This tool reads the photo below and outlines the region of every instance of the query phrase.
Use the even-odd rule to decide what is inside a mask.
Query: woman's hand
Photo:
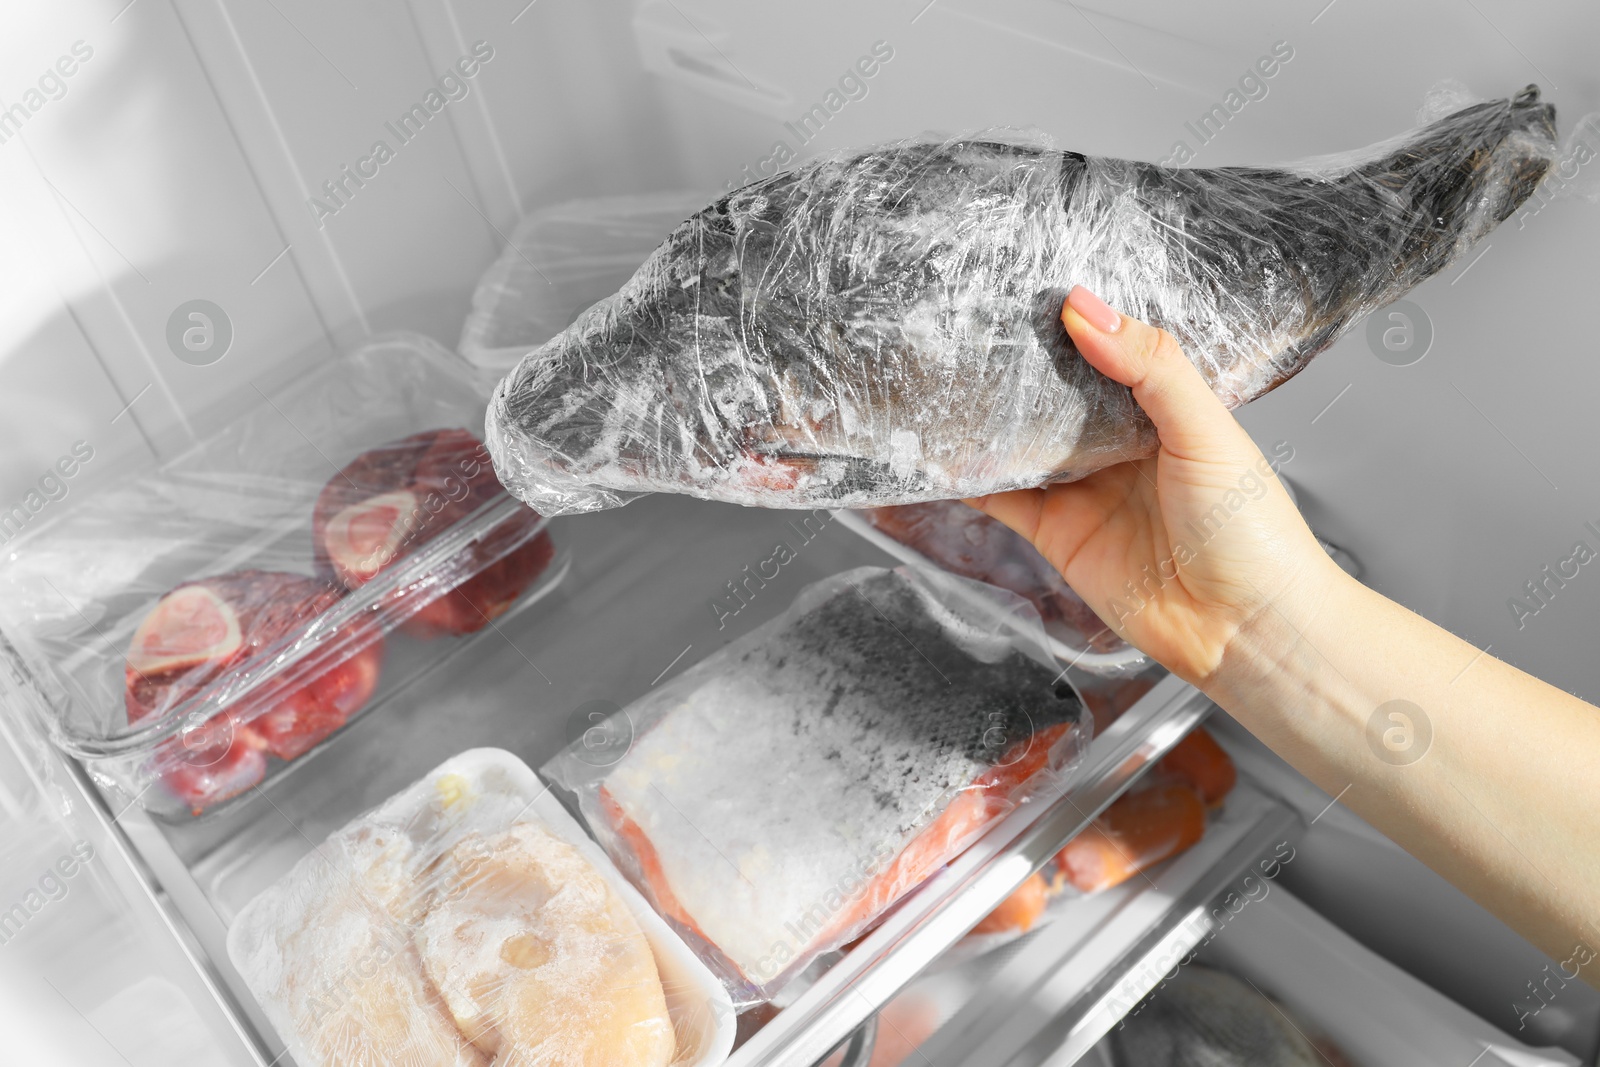
[[[1062,322],[1085,359],[1100,372],[1126,386],[1157,428],[1161,449],[1156,457],[1107,467],[1077,482],[993,495],[967,501],[1026,537],[1115,632],[1188,681],[1201,686],[1215,673],[1233,637],[1287,595],[1316,597],[1320,587],[1345,577],[1323,552],[1274,473],[1292,453],[1287,447],[1270,462],[1216,397],[1169,334],[1112,310],[1089,291],[1075,286],[1062,309]]]
[[[1297,769],[1552,955],[1600,988],[1600,852],[1593,816],[1600,807],[1600,710],[1495,659],[1345,576],[1320,549],[1267,462],[1167,334],[1116,313],[1083,289],[1073,289],[1061,316],[1081,353],[1099,371],[1128,386],[1159,432],[1158,456],[1109,468],[1074,483],[1003,494],[972,502],[1028,538],[1116,632],[1204,691]]]

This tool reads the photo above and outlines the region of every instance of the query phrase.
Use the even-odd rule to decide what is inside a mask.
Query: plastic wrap
[[[619,289],[675,227],[700,210],[705,202],[704,194],[683,191],[575,200],[552,205],[527,215],[510,235],[507,247],[481,278],[472,296],[472,309],[463,326],[458,349],[465,358],[498,380],[531,350],[568,327],[584,309]]]
[[[997,591],[949,577],[935,582],[915,571],[859,568],[813,584],[782,614],[611,717],[596,736],[632,739],[625,752],[578,741],[544,767],[545,778],[575,793],[590,828],[623,870],[724,980],[742,1006],[769,998],[822,952],[845,945],[1043,782],[1059,780],[1080,756],[1093,727],[1080,699],[1042,650],[1017,636],[999,616],[1025,606]]]
[[[778,508],[881,506],[970,496],[1079,478],[1110,464],[1154,453],[1157,437],[1127,389],[1101,376],[1079,357],[1058,318],[1066,291],[1082,283],[1119,309],[1172,331],[1220,398],[1235,407],[1284,382],[1352,325],[1450,263],[1527,199],[1555,155],[1554,114],[1532,86],[1512,99],[1476,104],[1362,153],[1283,168],[1178,169],[1080,154],[1001,138],[897,143],[822,157],[730,193],[677,228],[623,288],[528,357],[498,386],[485,434],[502,483],[544,514],[595,510],[656,490]]]
[[[917,565],[933,565],[951,573],[1005,589],[1027,600],[1041,617],[1052,652],[1066,664],[1101,675],[1116,676],[1135,673],[1151,663],[1141,651],[1123,642],[1067,584],[1060,574],[1030,543],[1003,524],[957,500],[839,512],[845,525],[899,558]]]
[[[1252,985],[1223,972],[1192,964],[1181,971],[1107,1039],[1112,1061],[1118,1067],[1343,1067],[1349,1063],[1329,1041],[1308,1038],[1305,1029]]]
[[[650,909],[520,759],[499,749],[477,749],[460,754],[332,835],[241,911],[229,931],[227,952],[301,1067],[590,1067],[703,1067],[723,1061],[733,1044],[733,1010],[722,987]]]
[[[85,488],[11,542],[0,566],[0,627],[7,641],[6,697],[33,710],[54,742],[84,763],[99,782],[161,816],[183,818],[209,811],[288,769],[356,715],[368,711],[449,652],[453,637],[477,631],[550,589],[563,571],[543,519],[504,494],[474,433],[482,408],[461,360],[418,335],[379,338],[317,368],[232,421],[225,430],[165,464],[134,465]]]

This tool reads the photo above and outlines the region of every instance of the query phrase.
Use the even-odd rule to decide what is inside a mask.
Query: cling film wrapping
[[[459,754],[336,832],[246,906],[229,929],[228,954],[300,1067],[697,1067],[722,1061],[732,1043],[733,1011],[721,987],[641,900],[524,763],[506,751],[479,748]]]
[[[1283,383],[1354,324],[1451,263],[1528,199],[1556,155],[1554,111],[1532,86],[1510,98],[1471,104],[1363,152],[1276,168],[1185,169],[1081,154],[1010,136],[893,143],[826,155],[732,192],[680,224],[622,288],[523,359],[494,392],[485,435],[503,484],[544,514],[604,509],[657,490],[778,508],[867,507],[961,498],[1081,478],[1105,466],[1155,453],[1156,433],[1126,388],[1097,373],[1078,353],[1058,318],[1067,291],[1082,284],[1120,310],[1171,331],[1222,401],[1236,407]]]
[[[220,431],[169,460],[113,467],[11,543],[0,567],[0,628],[5,634],[15,695],[58,746],[81,760],[100,783],[160,816],[181,819],[207,813],[269,781],[447,653],[453,640],[481,631],[549,587],[560,571],[546,521],[505,494],[475,432],[482,404],[460,359],[420,336],[400,334],[374,339],[259,400]]]
[[[1060,784],[1085,747],[1093,726],[1080,697],[1037,643],[1002,616],[1032,610],[999,590],[951,577],[867,567],[836,575],[806,588],[786,612],[610,717],[544,766],[545,778],[573,793],[592,831],[620,867],[725,982],[740,1006],[769,1000],[812,961],[865,933],[893,905],[1045,782]]]

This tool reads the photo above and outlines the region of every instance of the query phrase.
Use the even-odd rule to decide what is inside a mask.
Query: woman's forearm
[[[1600,838],[1600,715],[1590,706],[1500,661],[1350,579],[1331,565],[1259,612],[1229,644],[1221,665],[1202,685],[1210,696],[1316,783],[1559,960],[1571,958],[1576,945],[1600,953],[1600,867],[1594,842]]]

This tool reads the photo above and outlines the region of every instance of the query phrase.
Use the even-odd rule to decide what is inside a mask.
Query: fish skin
[[[1109,464],[1155,454],[1155,431],[1126,388],[1097,373],[1079,355],[1058,319],[1065,292],[1082,283],[1122,311],[1170,330],[1222,401],[1234,408],[1284,383],[1352,325],[1453,261],[1527,199],[1555,154],[1554,112],[1532,85],[1514,98],[1473,105],[1353,158],[1286,168],[1178,169],[990,140],[890,144],[824,158],[733,192],[679,226],[625,286],[521,362],[495,389],[485,434],[501,482],[542,514],[597,510],[656,490],[777,508],[881,506],[970,496],[1079,478]]]

